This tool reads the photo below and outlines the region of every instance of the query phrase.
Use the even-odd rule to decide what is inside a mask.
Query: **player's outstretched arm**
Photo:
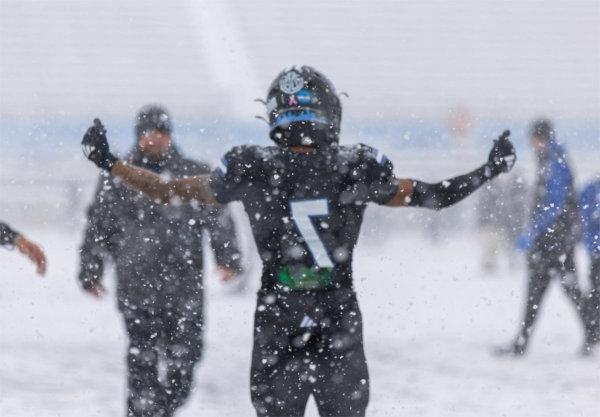
[[[151,198],[166,203],[177,200],[188,201],[196,201],[206,204],[218,204],[213,195],[209,185],[209,175],[203,175],[165,181],[157,174],[139,167],[133,166],[119,160],[120,161],[116,161],[110,172],[115,176],[122,179],[127,185],[142,192]]]
[[[459,202],[472,193],[485,183],[501,173],[510,171],[516,162],[516,153],[513,145],[509,139],[510,132],[506,130],[494,143],[486,163],[472,172],[433,184],[426,183],[421,181],[408,179],[398,179],[396,195],[386,205],[391,206],[416,206],[439,210]]]
[[[95,119],[93,125],[86,132],[82,141],[82,146],[85,156],[99,167],[122,179],[127,185],[142,192],[152,199],[158,200],[164,203],[168,203],[176,199],[187,201],[196,201],[207,204],[217,204],[209,185],[209,176],[205,175],[165,181],[157,174],[139,167],[130,165],[114,156],[110,151],[106,135],[106,130],[99,119]]]
[[[46,255],[41,247],[20,233],[15,231],[6,224],[1,222],[0,223],[0,246],[6,245],[8,246],[15,247],[35,264],[37,268],[37,273],[42,276],[45,274],[47,265]]]
[[[18,234],[15,239],[14,244],[17,249],[31,261],[35,264],[37,273],[41,276],[45,275],[47,267],[47,261],[46,256],[42,248],[37,244],[31,241],[26,237],[21,234]]]

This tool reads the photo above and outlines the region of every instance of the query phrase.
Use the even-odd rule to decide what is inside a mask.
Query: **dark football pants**
[[[525,312],[520,335],[526,344],[531,334],[535,321],[540,310],[543,297],[552,278],[557,278],[560,282],[562,288],[571,302],[575,306],[587,336],[590,330],[590,324],[581,291],[578,285],[574,256],[574,248],[561,248],[549,245],[538,245],[539,249],[528,253],[528,291]]]
[[[346,288],[328,291],[314,292],[300,291],[283,294],[260,292],[255,317],[254,344],[251,371],[251,396],[257,415],[261,417],[285,416],[290,417],[303,416],[309,396],[314,395],[320,416],[364,416],[369,398],[369,377],[363,348],[362,327],[362,318],[354,292]]]
[[[592,343],[596,343],[600,342],[600,254],[596,254],[591,257],[590,273],[589,280],[590,278],[591,289],[588,301],[588,309],[590,320],[590,324],[593,328],[589,336],[589,341]]]
[[[197,307],[186,309],[184,304],[179,308],[155,310],[135,309],[123,309],[126,328],[130,342],[127,356],[128,372],[128,400],[127,417],[162,417],[173,416],[174,411],[185,402],[192,388],[194,366],[200,360],[202,349],[202,310]],[[164,381],[159,381],[159,371],[162,367],[164,371]]]

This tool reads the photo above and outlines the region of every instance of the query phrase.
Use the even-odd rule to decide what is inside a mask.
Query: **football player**
[[[363,347],[362,320],[352,282],[352,258],[366,207],[370,202],[395,207],[416,206],[439,210],[456,203],[496,176],[511,169],[517,158],[507,130],[495,141],[486,163],[469,173],[434,184],[411,179],[399,179],[394,176],[392,163],[380,151],[363,144],[344,146],[339,144],[342,107],[333,85],[323,74],[306,65],[281,72],[269,88],[266,101],[271,137],[276,146],[237,146],[225,154],[220,167],[210,175],[168,180],[118,159],[110,152],[105,129],[97,118],[84,135],[82,145],[87,158],[131,186],[162,202],[196,201],[209,204],[224,204],[241,200],[249,217],[253,234],[263,263],[262,283],[257,302],[251,375],[251,397],[258,416],[303,416],[308,397],[313,394],[321,416],[364,416],[369,398],[369,379]]]

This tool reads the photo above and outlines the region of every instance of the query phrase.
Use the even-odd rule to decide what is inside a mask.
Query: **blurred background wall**
[[[282,68],[307,63],[325,72],[349,98],[344,98],[343,143],[365,141],[382,148],[396,163],[397,174],[433,180],[465,171],[484,159],[490,141],[505,127],[511,128],[520,153],[521,175],[531,175],[532,157],[526,146],[526,125],[533,116],[544,115],[555,119],[559,137],[570,148],[580,183],[599,171],[600,139],[600,1],[399,1],[314,0],[289,2],[271,0],[75,1],[0,0],[0,218],[19,222],[34,221],[44,225],[69,224],[76,227],[92,192],[98,172],[82,158],[78,141],[94,116],[100,116],[107,125],[111,141],[122,155],[133,145],[132,120],[140,105],[159,101],[170,110],[175,121],[175,138],[188,155],[213,162],[234,143],[268,143],[266,125],[253,117],[265,111],[253,99],[263,97],[270,82]]]

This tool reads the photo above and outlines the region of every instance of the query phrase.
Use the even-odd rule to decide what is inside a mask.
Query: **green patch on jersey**
[[[331,286],[333,268],[320,268],[301,266],[286,266],[279,270],[278,279],[281,284],[293,290],[309,290],[320,289]]]

